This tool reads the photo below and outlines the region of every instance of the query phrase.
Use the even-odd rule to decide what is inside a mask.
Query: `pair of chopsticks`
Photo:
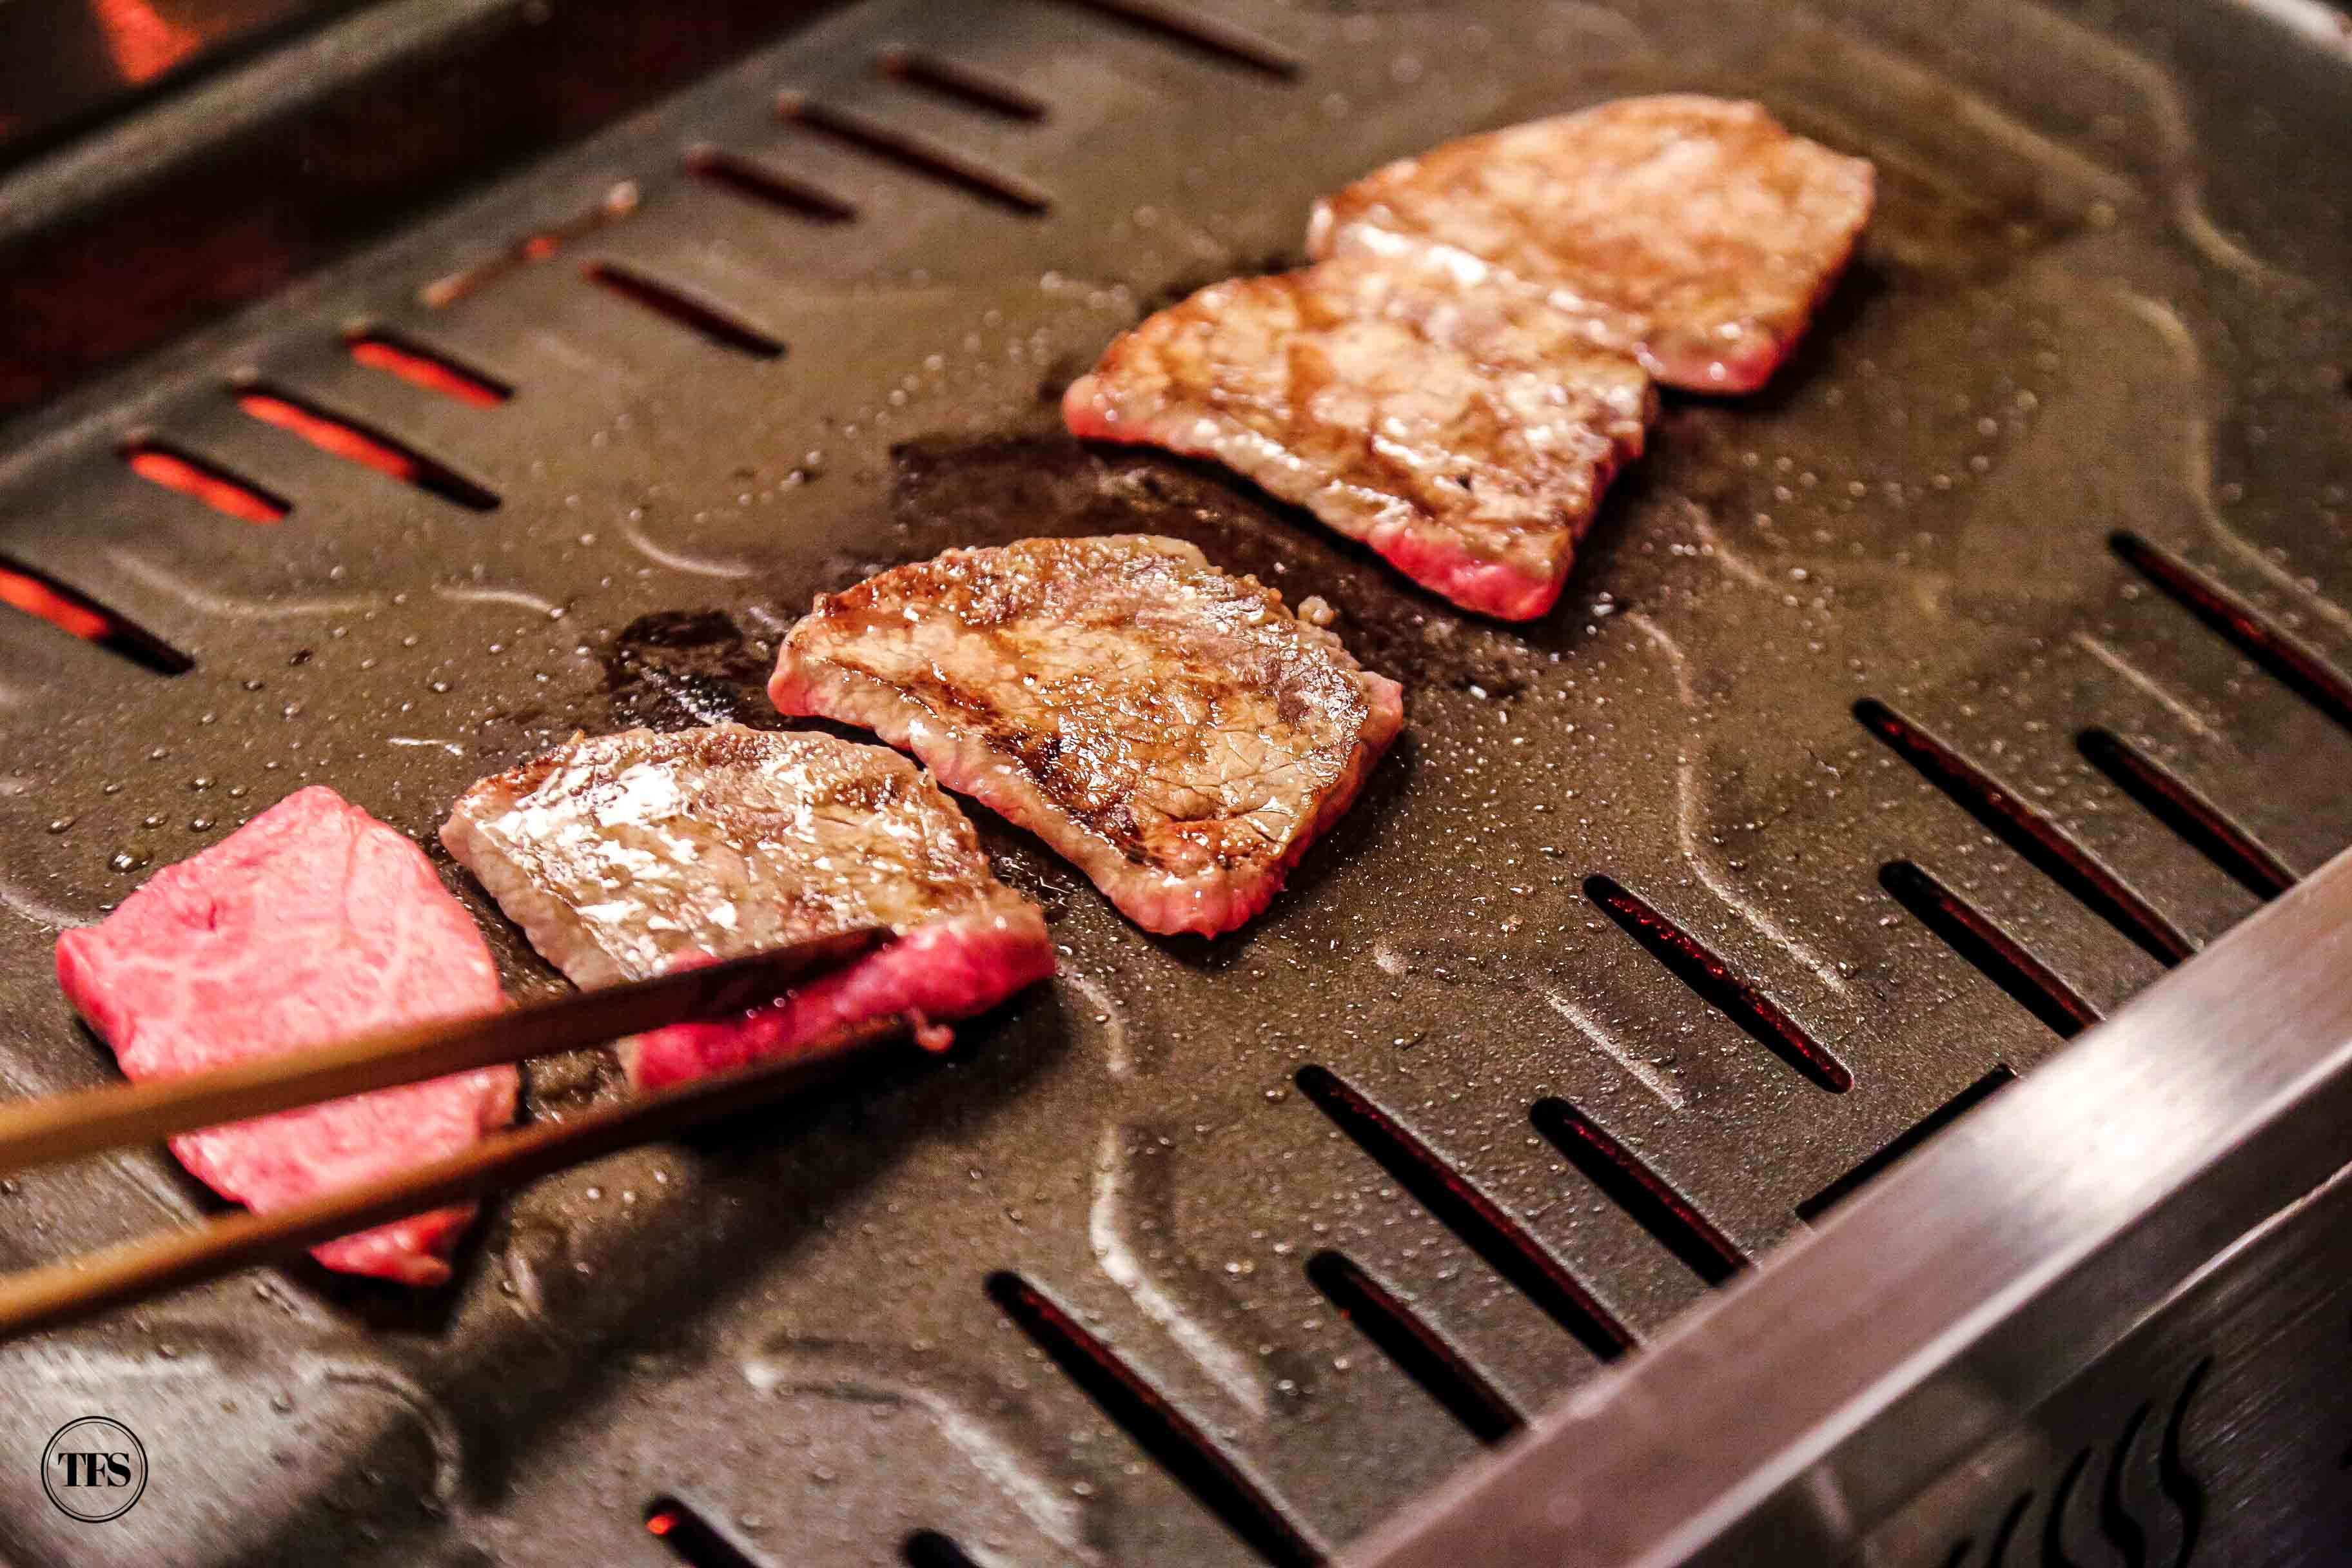
[[[0,1174],[332,1099],[583,1047],[677,1023],[725,1016],[773,999],[803,975],[868,952],[887,931],[868,927],[530,1006],[392,1030],[189,1077],[111,1087],[0,1107]],[[908,1030],[908,1020],[891,1016],[829,1033],[793,1053],[556,1121],[499,1135],[458,1153],[286,1208],[236,1215],[0,1278],[0,1339],[72,1321],[392,1220],[478,1196],[740,1109],[788,1097],[826,1081]]]

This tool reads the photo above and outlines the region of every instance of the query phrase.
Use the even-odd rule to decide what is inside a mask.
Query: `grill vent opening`
[[[1710,949],[1648,903],[1604,874],[1593,874],[1583,883],[1586,895],[1641,945],[1695,992],[1811,1082],[1828,1092],[1845,1093],[1853,1084],[1853,1073],[1826,1047],[1815,1041],[1768,997],[1732,972]]]
[[[2352,683],[2334,671],[2267,618],[2179,560],[2128,531],[2113,533],[2109,545],[2119,558],[2249,658],[2338,724],[2352,730]]]
[[[577,239],[636,210],[641,196],[635,183],[625,182],[615,184],[602,201],[581,216],[553,228],[528,235],[491,259],[438,278],[419,288],[418,301],[431,308],[444,308],[521,268],[548,260]]]
[[[2015,1499],[2003,1516],[1992,1537],[1986,1568],[2018,1568],[2010,1559],[2010,1551],[2035,1495],[2030,1491]]]
[[[919,1529],[908,1535],[901,1543],[899,1555],[906,1568],[979,1568],[977,1563],[951,1538],[937,1531]]]
[[[842,224],[857,218],[856,205],[750,160],[714,147],[696,147],[688,153],[685,162],[688,173],[698,179],[806,221],[822,224]]]
[[[1635,1345],[1634,1336],[1516,1220],[1429,1148],[1326,1067],[1312,1065],[1298,1069],[1294,1080],[1302,1092],[1422,1205],[1516,1288],[1601,1360],[1613,1360]]]
[[[644,1522],[647,1531],[658,1540],[681,1563],[691,1568],[770,1568],[769,1564],[730,1540],[700,1510],[676,1497],[666,1494],[654,1499],[646,1507]]]
[[[2044,1518],[2041,1549],[2042,1568],[2073,1568],[2073,1560],[2067,1552],[2064,1539],[2074,1496],[2092,1461],[2093,1450],[2084,1447],[2074,1456],[2053,1489],[2051,1503]]]
[[[2295,879],[2276,858],[2211,805],[2130,743],[2101,727],[2084,729],[2077,737],[2077,749],[2098,770],[2174,833],[2254,895],[2266,900],[2292,888]]]
[[[1192,13],[1158,0],[1065,0],[1068,4],[1157,37],[1230,63],[1241,65],[1286,80],[1301,74],[1302,64],[1296,56],[1262,37],[1214,18]]]
[[[1816,1224],[1822,1215],[1922,1145],[1926,1142],[2016,1079],[2016,1073],[2005,1065],[1998,1065],[1890,1142],[1811,1197],[1796,1205],[1798,1217],[1808,1225]]]
[[[651,278],[606,261],[586,263],[582,271],[588,280],[626,300],[685,328],[713,343],[757,359],[773,359],[782,356],[785,345],[762,331]]]
[[[494,407],[514,396],[511,385],[463,365],[446,354],[402,336],[375,329],[354,333],[347,339],[347,350],[356,363],[394,375],[411,384],[476,407]]]
[[[877,58],[877,72],[888,79],[946,100],[961,107],[1017,122],[1031,123],[1045,120],[1047,106],[1021,89],[992,79],[962,65],[901,47],[884,50]]]
[[[1524,1417],[1465,1358],[1383,1285],[1342,1253],[1327,1249],[1311,1258],[1305,1267],[1307,1279],[1392,1362],[1484,1444],[1498,1443],[1524,1427]]]
[[[159,675],[176,676],[194,668],[196,660],[121,616],[53,577],[0,555],[0,602],[43,620],[73,636],[96,644]]]
[[[1883,866],[1879,879],[1885,891],[1958,954],[2063,1038],[2071,1038],[2099,1020],[2099,1014],[2021,945],[1929,873],[1906,859]]]
[[[1026,217],[1041,216],[1051,209],[1051,195],[1024,177],[985,164],[955,150],[883,123],[811,101],[797,93],[786,93],[778,100],[778,116],[815,134],[887,163],[907,173],[941,184]]]
[[[139,439],[125,445],[121,455],[128,468],[148,481],[194,498],[218,511],[247,522],[270,525],[290,513],[291,504],[218,464],[179,447],[151,439]]]
[[[1549,1097],[1531,1107],[1530,1119],[1539,1132],[1580,1173],[1671,1253],[1709,1285],[1723,1285],[1748,1264],[1745,1255],[1691,1204],[1613,1136],[1570,1101]]]
[[[376,470],[467,510],[486,513],[501,504],[496,494],[388,434],[331,412],[289,391],[261,383],[234,388],[233,395],[239,408],[251,417],[288,432],[333,457]]]
[[[1977,821],[2128,940],[2168,968],[2191,956],[2192,945],[2172,925],[2048,819],[1957,753],[1876,699],[1864,698],[1854,703],[1855,717],[1866,729]]]
[[[1326,1556],[1220,1446],[1112,1350],[1015,1272],[1006,1270],[989,1275],[984,1287],[992,1302],[1155,1460],[1247,1544],[1277,1568],[1318,1568]]]

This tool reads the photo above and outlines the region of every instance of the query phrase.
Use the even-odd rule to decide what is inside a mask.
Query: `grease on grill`
[[[641,726],[664,731],[730,721],[774,730],[785,727],[765,698],[765,682],[773,659],[772,643],[746,635],[732,615],[719,609],[662,611],[639,617],[621,629],[599,652],[611,707],[611,730]]]

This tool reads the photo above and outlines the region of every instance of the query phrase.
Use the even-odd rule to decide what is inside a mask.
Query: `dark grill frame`
[[[1541,1410],[1602,1364],[1299,1092],[1301,1068],[1326,1067],[1641,1343],[1707,1296],[1706,1284],[1530,1125],[1530,1106],[1565,1100],[1745,1257],[1799,1233],[1798,1209],[2002,1066],[2030,1075],[2060,1041],[1880,888],[1881,868],[1910,862],[2102,1014],[2160,968],[1864,731],[1858,700],[1899,711],[2199,948],[2259,902],[2074,749],[2101,726],[2297,876],[2352,841],[2352,736],[2324,701],[2352,667],[2346,246],[2326,150],[2352,142],[2340,61],[2224,3],[2092,24],[2015,1],[1766,16],[1688,0],[1590,11],[1499,0],[1450,13],[1370,4],[877,3],[843,14],[0,433],[0,556],[56,577],[196,660],[168,680],[24,616],[0,615],[0,1079],[15,1093],[98,1082],[109,1069],[50,984],[49,938],[301,782],[324,781],[425,840],[462,785],[581,727],[761,710],[756,679],[773,637],[813,593],[954,543],[1136,526],[1192,537],[1219,563],[1333,603],[1358,656],[1407,683],[1410,735],[1264,922],[1214,944],[1144,938],[1024,836],[983,825],[1008,874],[1047,903],[1073,976],[986,1026],[947,1065],[551,1181],[496,1209],[449,1294],[418,1300],[289,1267],[1,1352],[0,1457],[94,1403],[130,1422],[160,1461],[152,1494],[103,1536],[65,1534],[24,1473],[0,1468],[0,1554],[19,1562],[666,1562],[648,1500],[677,1499],[748,1552],[809,1565],[960,1549],[979,1562],[1247,1562],[1244,1545],[992,1303],[986,1280],[1025,1280],[1320,1549],[1354,1541],[1481,1449],[1316,1288],[1308,1260],[1344,1255],[1517,1411]],[[1862,261],[1781,384],[1749,403],[1672,402],[1655,451],[1612,500],[1557,614],[1521,630],[1458,618],[1356,550],[1203,468],[1055,437],[1052,394],[1137,313],[1219,276],[1296,257],[1312,192],[1444,136],[1622,93],[1684,86],[1761,96],[1799,126],[1882,159],[1888,197]],[[0,1199],[0,1263],[110,1241],[208,1203],[160,1153],[32,1179]],[[1824,1094],[1697,996],[1585,898],[1606,876],[1853,1073],[1850,1092]],[[477,512],[258,425],[231,394],[259,383],[392,437],[499,503]],[[131,473],[121,446],[144,438],[222,468],[292,510],[255,526]],[[352,332],[383,331],[514,392],[484,409],[352,361]],[[583,279],[584,267],[646,279],[779,355],[740,355]],[[1044,106],[1028,121],[920,89],[887,67],[896,50],[946,62]],[[842,205],[794,211],[693,173],[712,148]],[[897,139],[887,161],[779,117],[783,94]],[[613,1089],[585,1060],[530,1072],[534,1115]],[[2228,70],[2260,68],[2292,140],[2232,115]],[[2156,589],[2107,539],[2123,527],[2180,569]],[[554,981],[498,926],[512,990]],[[689,637],[648,616],[723,611]],[[482,268],[446,304],[420,291]]]

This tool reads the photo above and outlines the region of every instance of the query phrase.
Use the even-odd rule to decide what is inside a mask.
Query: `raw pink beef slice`
[[[322,785],[294,793],[216,845],[149,879],[101,923],[64,932],[56,947],[62,989],[135,1081],[173,1078],[401,1025],[493,1010],[504,1003],[493,960],[469,914],[443,886],[418,846]],[[259,1212],[286,1206],[459,1152],[513,1120],[519,1075],[502,1065],[176,1136],[173,1152],[210,1187]],[[446,1254],[475,1212],[467,1205],[412,1216],[313,1248],[329,1268],[429,1287],[448,1279]]]
[[[1874,203],[1874,166],[1787,132],[1761,105],[1687,93],[1633,98],[1456,141],[1377,170],[1319,203],[1308,232],[1315,258],[1350,254],[1444,264],[1467,285],[1527,284],[1590,322],[1593,339],[1636,355],[1662,383],[1704,391],[1741,394],[1761,386],[1801,336],[1813,310],[1846,264]]]
[[[769,732],[725,724],[664,734],[642,729],[576,742],[471,787],[454,808],[441,836],[541,952],[582,987],[596,987],[876,923],[894,933],[884,946],[736,1019],[669,1026],[620,1043],[632,1083],[647,1089],[792,1050],[829,1030],[898,1013],[920,1016],[927,1043],[947,1043],[938,1021],[974,1016],[1055,971],[1041,911],[996,880],[970,823],[920,769],[887,750],[815,732]]]
[[[1641,453],[1654,402],[1648,375],[1624,353],[1594,346],[1585,322],[1524,289],[1464,289],[1429,267],[1350,258],[1282,275],[1239,279],[1210,287],[1123,333],[1064,396],[1065,424],[1082,437],[1149,444],[1218,460],[1343,534],[1364,542],[1411,577],[1467,608],[1512,620],[1541,616],[1556,600],[1608,483],[1620,467]]]
[[[1359,666],[1328,629],[1294,616],[1276,592],[1210,565],[1196,547],[1171,538],[1134,535],[1024,541],[999,548],[955,550],[824,596],[786,637],[769,693],[782,712],[821,715],[869,728],[920,758],[950,788],[971,795],[1034,833],[1081,868],[1129,918],[1151,931],[1219,933],[1244,923],[1269,902],[1310,844],[1341,817],[1402,723],[1401,687]]]

